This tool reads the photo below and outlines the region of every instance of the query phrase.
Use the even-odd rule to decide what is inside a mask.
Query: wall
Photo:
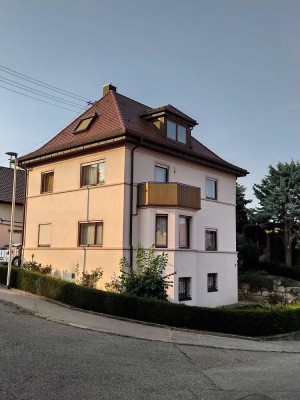
[[[10,227],[11,215],[11,204],[5,204],[1,203],[0,206],[0,247],[9,244]],[[23,215],[23,206],[17,205],[15,207],[15,220],[13,238],[13,243],[22,243],[22,237]]]
[[[215,170],[196,165],[186,161],[163,155],[141,148],[136,148],[134,158],[134,196],[136,200],[136,189],[137,183],[155,180],[154,172],[156,163],[169,167],[169,181],[187,184],[201,188],[201,211],[196,211],[176,208],[156,207],[134,208],[134,212],[138,214],[133,219],[133,237],[134,247],[139,240],[144,247],[148,248],[155,243],[155,214],[168,214],[168,248],[164,250],[168,253],[169,259],[167,274],[176,271],[174,279],[175,286],[169,290],[169,296],[174,301],[178,301],[178,278],[183,277],[192,277],[192,300],[184,303],[193,305],[214,306],[236,303],[238,299],[237,292],[237,264],[235,214],[235,176]],[[191,240],[190,249],[179,249],[179,219],[180,215],[192,217],[191,224]],[[212,228],[217,230],[217,236],[218,248],[216,252],[209,252],[205,250],[205,228]],[[205,181],[206,177],[217,179],[218,195],[218,201],[205,200]],[[218,292],[207,292],[207,273],[218,273]],[[130,147],[126,149],[126,183],[130,183]],[[125,209],[128,209],[130,195],[129,184],[125,190]],[[124,220],[124,227],[125,233],[129,228],[129,214],[127,213]],[[124,245],[129,247],[129,242],[125,241]]]
[[[109,280],[114,272],[118,272],[118,263],[123,254],[123,225],[124,181],[124,148],[117,148],[112,150],[107,150],[70,159],[62,160],[36,167],[29,171],[28,182],[26,231],[24,257],[30,260],[33,253],[36,260],[44,265],[51,264],[53,268],[62,271],[65,278],[71,279],[78,263],[80,271],[84,269],[89,271],[100,266],[104,269],[102,284]],[[103,247],[78,247],[78,222],[85,222],[94,220],[103,221]],[[80,180],[81,164],[103,160],[104,158],[106,166],[106,174],[105,183],[87,188],[80,186]],[[38,230],[39,224],[52,224],[51,247],[38,247]],[[41,180],[41,173],[54,170],[54,184],[53,193],[40,194]]]

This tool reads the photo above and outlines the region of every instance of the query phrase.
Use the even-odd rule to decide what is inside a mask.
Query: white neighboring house
[[[169,296],[172,301],[186,304],[212,307],[237,302],[237,266],[235,212],[235,190],[236,178],[247,175],[247,171],[225,161],[203,145],[191,135],[192,128],[196,125],[196,121],[171,105],[155,108],[144,105],[118,93],[113,85],[104,85],[103,97],[45,145],[41,148],[18,159],[27,174],[27,187],[25,221],[24,252],[25,260],[34,254],[37,261],[43,264],[51,264],[65,279],[74,280],[76,265],[82,270],[90,270],[101,266],[104,271],[101,287],[119,271],[118,262],[123,256],[132,261],[138,241],[147,249],[154,244],[158,253],[163,251],[169,254],[166,274],[176,271],[173,287],[169,289]]]
[[[13,176],[14,172],[13,168],[9,168],[0,166],[0,248],[9,244],[12,199],[13,181]],[[13,243],[18,244],[22,243],[23,216],[25,197],[25,172],[22,170],[17,170],[16,185],[15,221],[13,231]]]

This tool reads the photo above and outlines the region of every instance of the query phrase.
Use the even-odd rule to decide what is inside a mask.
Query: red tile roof
[[[9,168],[0,166],[0,203],[6,203],[8,204],[12,202],[13,180],[14,171],[13,168]],[[25,198],[25,171],[21,170],[17,170],[16,183],[16,204],[23,205]]]
[[[167,110],[178,116],[195,123],[197,122],[171,105],[164,106],[154,109],[113,91],[110,91],[85,112],[59,133],[51,140],[39,149],[33,152],[19,158],[19,162],[26,164],[30,162],[30,160],[53,153],[105,140],[120,135],[128,136],[133,135],[153,144],[160,145],[161,148],[174,150],[178,153],[186,154],[192,157],[196,157],[195,162],[201,163],[201,159],[208,165],[220,169],[225,169],[234,174],[241,176],[246,175],[247,171],[227,162],[218,156],[194,138],[192,139],[190,148],[175,142],[171,142],[165,138],[154,124],[144,119],[142,115],[148,115],[154,112]],[[94,115],[96,113],[97,117],[91,125],[90,129],[79,134],[74,134],[74,130],[77,126],[81,119]]]

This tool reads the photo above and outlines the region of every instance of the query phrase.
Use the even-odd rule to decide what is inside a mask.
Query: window
[[[103,222],[90,222],[88,223],[80,223],[79,226],[79,245],[82,246],[96,245],[101,246],[103,243]]]
[[[156,165],[155,168],[155,182],[161,182],[165,183],[168,182],[168,167],[167,167]]]
[[[182,277],[184,278],[179,278],[178,285],[178,300],[180,301],[191,300],[191,278],[189,277]]]
[[[167,244],[168,216],[166,215],[156,215],[156,219],[155,238],[155,247],[162,248],[163,248],[167,247],[168,243]]]
[[[74,130],[74,133],[78,133],[88,130],[96,116],[96,114],[93,115],[82,119],[80,121]]]
[[[51,236],[52,228],[52,224],[40,224],[38,230],[38,246],[41,247],[50,247],[51,243]]]
[[[208,251],[216,251],[217,249],[217,231],[215,230],[206,230],[205,233],[205,249]]]
[[[207,178],[206,179],[206,199],[210,199],[215,200],[217,199],[217,182],[215,179]]]
[[[45,172],[41,174],[41,193],[52,193],[53,191],[54,173],[53,171],[48,171],[50,172]]]
[[[105,179],[105,161],[99,161],[101,162],[96,162],[91,164],[85,165],[82,166],[81,175],[81,186],[98,185],[96,184],[104,183]]]
[[[208,292],[214,292],[218,291],[218,274],[216,273],[209,273],[207,276],[207,282]]]
[[[179,219],[179,247],[182,248],[189,248],[190,246],[190,217],[180,216]]]
[[[176,140],[182,143],[186,144],[187,142],[187,130],[186,126],[181,125],[172,121],[167,120],[167,137],[171,139]]]

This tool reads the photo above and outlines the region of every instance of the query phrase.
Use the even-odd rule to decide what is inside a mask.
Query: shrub
[[[269,273],[276,276],[280,276],[300,281],[300,269],[299,269],[288,267],[284,264],[281,264],[273,262],[263,261],[265,262],[259,262],[259,268],[263,270],[265,270]]]
[[[26,269],[27,270],[38,272],[41,272],[39,273],[50,275],[52,271],[52,266],[50,265],[42,266],[41,264],[34,260],[34,255],[32,255],[32,260],[27,262],[23,263],[22,268]]]
[[[241,258],[241,265],[243,270],[256,270],[258,269],[259,257],[259,250],[258,250],[256,245],[253,241],[249,240],[245,240],[243,244],[239,253],[239,257]]]
[[[103,270],[99,267],[90,272],[84,271],[82,272],[81,276],[77,279],[76,283],[84,287],[95,288],[96,288],[98,281],[102,278],[103,274]],[[79,275],[79,265],[77,264],[75,271],[75,272],[78,278]]]
[[[227,307],[213,309],[209,308],[190,306],[134,296],[126,294],[117,294],[80,286],[54,277],[22,269],[12,268],[11,285],[19,289],[60,301],[79,308],[122,317],[176,327],[254,336],[265,335],[294,331],[300,329],[300,305],[286,306],[275,306],[267,308],[250,308],[245,310]],[[0,283],[6,283],[7,267],[0,267]]]
[[[167,300],[167,289],[172,286],[172,282],[168,281],[170,276],[174,275],[174,273],[167,275],[164,274],[168,259],[167,254],[155,255],[155,249],[153,245],[148,253],[139,242],[137,249],[136,256],[136,269],[134,270],[129,264],[125,257],[120,260],[120,277],[113,277],[112,281],[104,286],[106,289],[112,292],[126,293],[142,297],[151,297],[160,300]]]

